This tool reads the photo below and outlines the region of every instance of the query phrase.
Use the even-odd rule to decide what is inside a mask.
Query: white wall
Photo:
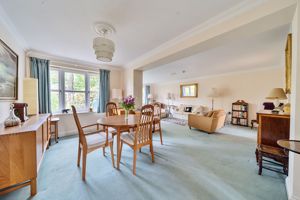
[[[293,19],[292,26],[292,80],[291,103],[291,115],[290,134],[290,138],[300,140],[300,103],[299,105],[300,99],[300,58],[299,54],[300,50],[300,7],[299,1],[298,0],[296,12]],[[289,159],[289,175],[286,181],[286,185],[288,196],[290,200],[300,200],[300,155],[290,152]]]
[[[16,37],[15,38],[13,33],[10,29],[7,24],[1,16],[0,18],[0,39],[6,43],[19,57],[18,56],[19,62],[18,77],[18,102],[22,102],[23,97],[23,93],[22,88],[23,88],[22,81],[24,77],[25,71],[25,53],[23,47]],[[10,104],[14,102],[15,101],[8,101],[0,100],[0,124],[2,124],[7,117],[8,117]]]
[[[188,80],[181,80],[176,82],[156,84],[151,85],[155,100],[162,102],[167,103],[167,94],[171,93],[175,94],[175,101],[171,103],[177,105],[181,104],[198,105],[206,105],[211,107],[211,98],[207,97],[211,88],[217,88],[221,96],[217,98],[216,97],[214,107],[216,109],[221,108],[225,110],[226,112],[231,111],[231,105],[234,101],[242,99],[249,103],[249,121],[256,118],[256,112],[262,108],[262,103],[271,100],[266,100],[265,98],[273,87],[284,87],[284,68],[269,68],[271,69],[266,69],[228,74],[203,78],[197,78]],[[181,83],[198,83],[199,89],[198,93],[200,97],[196,98],[180,98],[179,88]]]

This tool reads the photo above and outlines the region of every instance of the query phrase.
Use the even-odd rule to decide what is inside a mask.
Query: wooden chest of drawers
[[[1,127],[0,132],[0,194],[6,193],[27,185],[31,185],[31,196],[35,195],[37,190],[36,183],[37,174],[40,166],[50,138],[50,114],[41,114],[39,115],[33,116],[19,126],[7,128]]]

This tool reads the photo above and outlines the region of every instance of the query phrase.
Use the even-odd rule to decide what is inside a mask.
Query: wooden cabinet
[[[38,171],[45,151],[48,145],[49,139],[50,114],[43,114],[30,117],[26,122],[22,123],[22,125],[8,128],[0,127],[0,194],[6,193],[27,185],[31,185],[31,195],[36,195],[36,180]]]
[[[290,125],[290,115],[284,114],[274,114],[273,115],[271,111],[262,111],[257,113],[257,117],[259,126],[258,128],[257,143],[258,145],[262,144],[268,146],[279,147],[277,144],[277,140],[282,139],[289,139]]]

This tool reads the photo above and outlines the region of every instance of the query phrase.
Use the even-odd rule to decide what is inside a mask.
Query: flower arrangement
[[[130,95],[130,96],[127,97],[123,99],[123,101],[121,103],[121,107],[127,111],[135,109],[134,108],[135,102],[135,98]]]

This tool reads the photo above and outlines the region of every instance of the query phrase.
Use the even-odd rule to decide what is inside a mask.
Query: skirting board
[[[289,181],[290,183],[289,178],[288,176],[285,180],[285,184],[288,197],[288,200],[300,200],[300,197],[298,197],[293,194],[291,194],[291,192],[288,186],[289,186]]]

